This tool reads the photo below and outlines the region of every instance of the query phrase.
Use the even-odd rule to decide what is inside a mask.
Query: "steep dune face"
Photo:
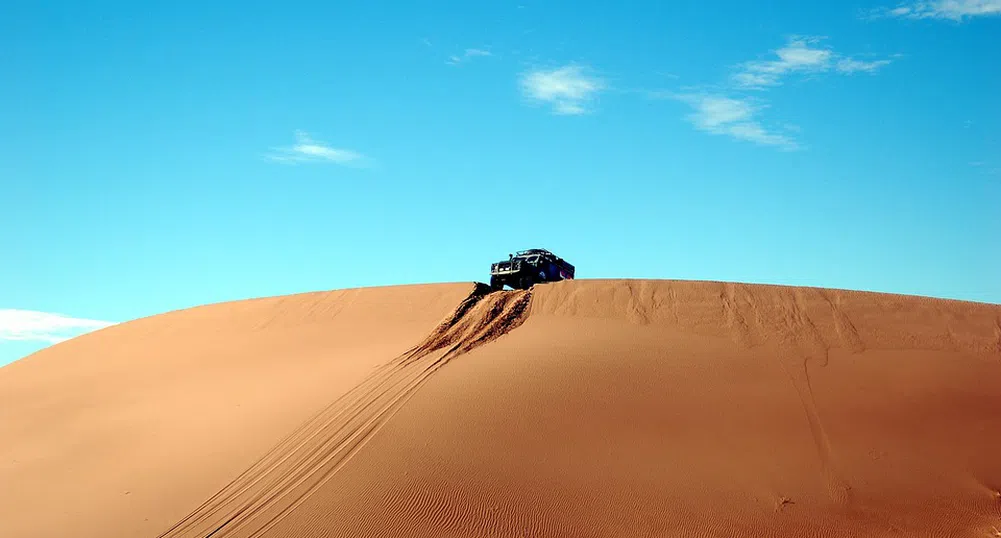
[[[418,345],[385,364],[271,450],[251,468],[163,535],[172,537],[191,536],[261,536],[293,512],[349,461],[432,375],[454,358],[491,341],[520,325],[529,302],[531,292],[521,291],[490,294],[487,286],[478,284],[470,295]]]
[[[988,536],[1001,526],[1001,306],[844,291],[694,282],[612,280],[561,282],[522,292],[487,293],[481,286],[401,287],[263,300],[175,313],[101,331],[0,370],[0,437],[15,441],[0,445],[0,482],[15,485],[0,491],[0,536],[184,536]],[[160,349],[140,374],[130,365],[139,350]],[[83,389],[80,382],[114,378],[119,382]]]

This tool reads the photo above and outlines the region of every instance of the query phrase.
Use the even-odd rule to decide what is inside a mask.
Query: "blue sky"
[[[657,278],[736,281],[848,288],[1001,303],[1001,48],[1001,0],[906,2],[620,2],[591,3],[518,0],[510,2],[284,2],[265,7],[245,3],[7,2],[0,9],[0,262],[0,364],[105,324],[216,301],[346,287],[486,279],[489,263],[523,247],[548,247],[577,265],[579,278]]]

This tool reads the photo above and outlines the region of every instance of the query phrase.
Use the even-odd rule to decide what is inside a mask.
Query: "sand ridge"
[[[868,349],[896,349],[903,348],[966,352],[981,355],[1001,354],[1001,305],[848,290],[723,282],[588,279],[547,285],[533,303],[533,311],[540,315],[578,318],[617,319],[708,336],[729,338],[746,349],[769,345],[792,345],[816,351],[834,348],[848,349],[856,353]]]
[[[480,283],[338,291],[213,305],[138,320],[62,344],[0,370],[0,461],[0,527],[2,536],[251,536],[315,538],[337,536],[675,536],[984,537],[1001,530],[1001,394],[1001,305],[841,290],[727,283],[637,280],[581,280],[535,286],[531,291],[491,293]]]

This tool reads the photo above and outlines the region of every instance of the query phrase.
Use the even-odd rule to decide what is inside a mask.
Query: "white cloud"
[[[785,46],[775,51],[777,59],[768,61],[755,61],[744,63],[741,70],[732,76],[732,81],[742,88],[760,88],[779,84],[782,77],[788,73],[797,72],[822,71],[829,67],[833,54],[830,50],[812,47],[820,40],[816,38],[797,38],[791,38]]]
[[[869,62],[851,59],[849,58],[845,58],[838,61],[836,67],[837,71],[841,73],[848,74],[859,72],[866,72],[871,73],[876,71],[880,68],[891,63],[890,60],[878,60]]]
[[[763,89],[780,84],[783,77],[796,73],[816,73],[829,71],[833,68],[840,73],[847,74],[860,71],[873,72],[890,63],[890,60],[862,61],[837,54],[833,50],[819,46],[821,38],[815,37],[791,37],[785,46],[774,51],[776,59],[765,61],[753,61],[742,64],[738,72],[731,76],[731,80],[739,89]]]
[[[533,70],[522,75],[520,83],[523,94],[527,97],[537,102],[546,103],[552,106],[555,113],[562,115],[577,115],[584,114],[589,111],[586,105],[595,98],[598,93],[605,89],[605,82],[601,79],[587,74],[584,67],[576,65],[569,65],[551,70]]]
[[[786,150],[800,150],[800,145],[789,133],[799,132],[800,128],[783,123],[781,131],[766,126],[760,119],[760,112],[765,106],[758,101],[740,96],[740,91],[763,90],[780,85],[785,78],[797,74],[808,74],[832,72],[846,75],[861,72],[873,73],[892,62],[888,59],[865,61],[838,54],[830,48],[822,45],[823,38],[815,37],[793,36],[788,39],[784,46],[773,51],[774,59],[750,61],[738,65],[735,72],[729,77],[729,84],[707,93],[685,94],[678,97],[691,106],[693,111],[687,118],[697,129],[713,134],[726,136],[766,146],[771,146]]]
[[[267,155],[268,159],[278,162],[288,163],[309,162],[330,162],[344,165],[357,164],[367,159],[364,155],[351,150],[330,147],[323,143],[315,141],[305,131],[295,131],[296,142],[293,146],[282,148],[275,148],[273,152]]]
[[[8,309],[0,309],[0,341],[33,341],[46,342],[52,344],[64,341],[88,332],[104,328],[116,324],[112,322],[69,317],[61,314],[25,310]]]
[[[462,55],[453,55],[445,62],[451,65],[457,65],[461,63],[466,62],[478,57],[488,57],[492,56],[492,52],[481,49],[469,48],[464,51]]]
[[[798,150],[798,144],[790,137],[770,131],[763,126],[757,117],[761,107],[755,105],[748,99],[739,99],[720,95],[704,94],[686,94],[677,97],[693,107],[693,113],[688,116],[688,120],[698,129],[713,134],[724,135],[762,145],[778,147],[785,150]]]
[[[872,14],[877,17],[891,17],[915,19],[943,19],[957,21],[962,21],[966,19],[983,16],[1001,16],[1001,0],[935,0],[931,1],[920,1],[903,3],[894,8],[880,8]]]

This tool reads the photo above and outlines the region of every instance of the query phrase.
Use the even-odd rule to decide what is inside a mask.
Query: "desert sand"
[[[708,282],[628,280],[577,280],[494,293],[471,283],[353,289],[214,304],[131,321],[63,342],[0,369],[0,537],[350,537],[361,536],[524,537],[1001,536],[1001,305],[852,291]]]

